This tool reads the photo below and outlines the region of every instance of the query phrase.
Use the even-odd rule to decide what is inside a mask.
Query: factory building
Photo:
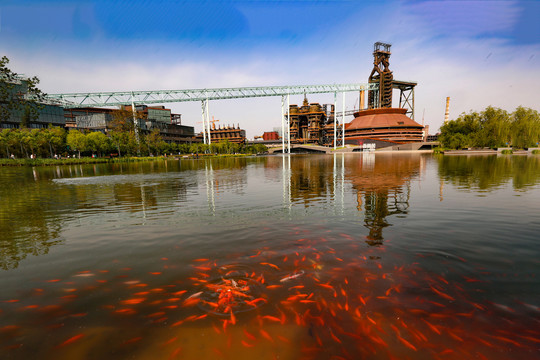
[[[235,127],[234,125],[231,126],[229,125],[221,127],[222,126],[215,127],[214,122],[210,131],[211,138],[211,142],[218,142],[226,140],[233,143],[246,143],[246,130],[240,129],[239,124]]]
[[[377,148],[414,142],[421,142],[426,140],[427,129],[422,125],[414,121],[414,82],[406,82],[394,80],[392,71],[389,70],[390,44],[376,42],[373,47],[374,67],[367,82],[377,84],[377,89],[368,92],[368,107],[364,110],[364,92],[360,92],[360,110],[354,112],[354,119],[349,123],[345,123],[345,144],[356,145],[361,145],[369,143],[375,144]],[[334,105],[329,104],[321,105],[317,103],[311,103],[305,98],[302,106],[289,105],[290,127],[291,143],[302,144],[310,143],[329,146],[333,145],[334,137]],[[400,90],[399,107],[392,108],[392,97],[394,88]],[[341,143],[341,134],[342,124],[336,123],[338,131],[338,143]]]
[[[302,106],[292,105],[289,106],[290,125],[290,131],[291,143],[300,143],[305,144],[309,143],[316,144],[328,144],[333,140],[334,114],[334,106],[326,104],[321,106],[319,103],[309,103],[305,96]]]
[[[424,127],[411,119],[405,115],[407,109],[397,108],[377,108],[358,112],[354,114],[355,118],[352,122],[345,124],[345,140],[346,144],[359,145],[363,144],[367,139],[383,141],[390,143],[400,143],[419,142],[424,141]]]

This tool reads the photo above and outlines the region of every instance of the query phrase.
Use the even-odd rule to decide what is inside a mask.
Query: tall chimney
[[[362,110],[364,109],[365,91],[365,90],[360,90],[360,100],[359,109]]]
[[[447,123],[449,118],[449,109],[450,97],[447,97],[446,100],[446,105],[445,118],[444,123]]]

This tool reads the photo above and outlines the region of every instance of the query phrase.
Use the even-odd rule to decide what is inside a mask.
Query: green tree
[[[81,152],[89,151],[88,150],[88,140],[85,134],[84,134],[77,130],[72,129],[68,131],[66,142],[67,140],[67,145],[73,150],[78,152],[78,156],[80,159]]]
[[[26,127],[30,121],[36,120],[39,116],[39,110],[43,107],[42,103],[47,95],[36,86],[40,83],[38,77],[27,78],[23,78],[8,68],[9,60],[5,55],[0,60],[0,121],[6,121],[14,114],[19,112],[22,116],[23,126]]]
[[[92,132],[87,134],[88,146],[92,153],[96,153],[101,157],[103,153],[108,151],[111,147],[109,138],[101,132]]]
[[[481,117],[479,113],[475,112],[471,112],[468,114],[462,113],[457,119],[449,121],[441,127],[441,135],[438,137],[443,147],[453,149],[477,146],[475,142],[475,137],[481,127]]]
[[[160,134],[160,130],[158,128],[154,128],[150,133],[146,135],[146,143],[148,147],[149,152],[152,154],[159,154],[160,148],[160,143],[162,140],[162,138]]]
[[[10,141],[9,143],[10,138],[10,134],[11,130],[9,129],[4,129],[0,131],[0,146],[3,152],[4,150],[5,152],[5,157],[9,157],[11,153],[10,152],[10,147],[9,149]]]
[[[538,111],[523,107],[519,107],[511,114],[512,122],[511,129],[512,146],[519,148],[537,147],[540,140],[540,115]]]
[[[66,142],[66,131],[59,127],[54,127],[50,125],[47,129],[42,129],[41,133],[41,137],[49,153],[51,158],[63,147]]]
[[[481,129],[477,134],[476,141],[478,146],[494,148],[507,146],[510,141],[510,117],[507,111],[489,106],[481,114],[480,123],[481,121]]]
[[[116,132],[115,139],[116,144],[120,157],[121,150],[119,149],[123,148],[123,152],[127,155],[134,155],[141,151],[141,143],[144,142],[144,137],[139,136],[139,128],[135,126],[134,117],[134,113],[128,108],[123,108],[113,112],[113,119],[110,125],[111,127],[111,131]],[[135,111],[135,121],[138,123],[147,118],[146,113],[139,111]],[[123,133],[126,135],[120,135],[117,133]],[[119,143],[118,141],[122,141],[124,143]]]
[[[468,147],[490,147],[492,148],[505,146],[511,139],[511,120],[509,114],[504,110],[496,108],[490,106],[480,113],[476,112],[471,112],[467,114],[463,113],[456,119],[445,123],[441,128],[441,133],[439,140],[444,147],[454,149]]]

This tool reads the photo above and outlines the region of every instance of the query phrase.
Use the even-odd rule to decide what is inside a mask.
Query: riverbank
[[[505,148],[503,149],[482,149],[460,150],[445,150],[440,152],[441,154],[448,155],[536,155],[540,154],[540,152],[538,149],[520,150],[514,150]]]
[[[138,162],[162,160],[202,159],[203,158],[226,157],[232,157],[255,156],[255,154],[197,154],[199,155],[186,154],[184,155],[164,156],[150,157],[125,157],[103,158],[93,158],[89,157],[75,158],[62,158],[58,159],[50,158],[41,158],[31,159],[27,158],[17,159],[0,159],[0,166],[10,166],[14,167],[19,166],[48,166],[71,165],[99,164],[102,163],[117,163]]]
[[[30,159],[26,158],[18,159],[0,159],[0,166],[46,166],[69,165],[95,164],[104,163],[113,163],[147,161],[155,160],[164,157],[132,157],[110,158],[99,158],[83,157],[81,158],[62,158],[58,159],[50,158],[42,158]]]

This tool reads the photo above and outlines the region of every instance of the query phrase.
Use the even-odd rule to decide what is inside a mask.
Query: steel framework
[[[106,92],[47,94],[47,100],[66,108],[89,107],[104,107],[130,104],[134,110],[136,105],[143,104],[152,104],[201,101],[201,104],[204,142],[210,144],[209,100],[218,100],[261,97],[282,96],[282,141],[283,153],[290,152],[290,120],[289,115],[285,113],[285,103],[290,104],[290,95],[299,95],[323,93],[334,93],[334,100],[335,118],[343,119],[347,115],[351,115],[358,110],[345,111],[345,93],[359,91],[378,91],[379,83],[354,83],[349,84],[300,85],[256,87],[195,89],[175,90],[140,91]],[[393,87],[401,90],[400,99],[400,107],[407,107],[414,120],[414,90],[415,82],[394,81]],[[342,123],[339,128],[334,128],[334,147],[344,144],[344,129]],[[337,112],[337,93],[342,93],[343,101],[342,112]]]
[[[79,93],[49,94],[47,97],[52,100],[60,101],[66,108],[81,107],[90,107],[113,106],[132,104],[149,104],[198,101],[218,100],[244,98],[294,95],[322,93],[348,92],[366,90],[377,90],[377,84],[363,84],[357,83],[355,84],[298,85],[285,86],[250,87],[234,88],[221,88],[199,89],[143,91],[103,92]]]
[[[289,127],[290,119],[288,115],[285,119],[284,109],[285,97],[287,97],[287,104],[289,104],[290,95],[325,93],[334,93],[335,100],[338,92],[343,93],[343,100],[345,92],[372,90],[378,89],[378,84],[355,84],[333,84],[255,87],[199,89],[173,90],[142,91],[106,92],[51,94],[47,96],[49,100],[59,102],[66,108],[115,106],[129,104],[135,109],[135,105],[142,104],[184,102],[201,101],[204,143],[211,143],[208,105],[210,100],[219,100],[261,97],[282,96],[282,145],[284,154],[286,146],[288,154],[290,150],[290,131]],[[334,131],[335,138],[338,132]],[[344,110],[341,115],[345,115]],[[335,139],[335,148],[337,139]]]

